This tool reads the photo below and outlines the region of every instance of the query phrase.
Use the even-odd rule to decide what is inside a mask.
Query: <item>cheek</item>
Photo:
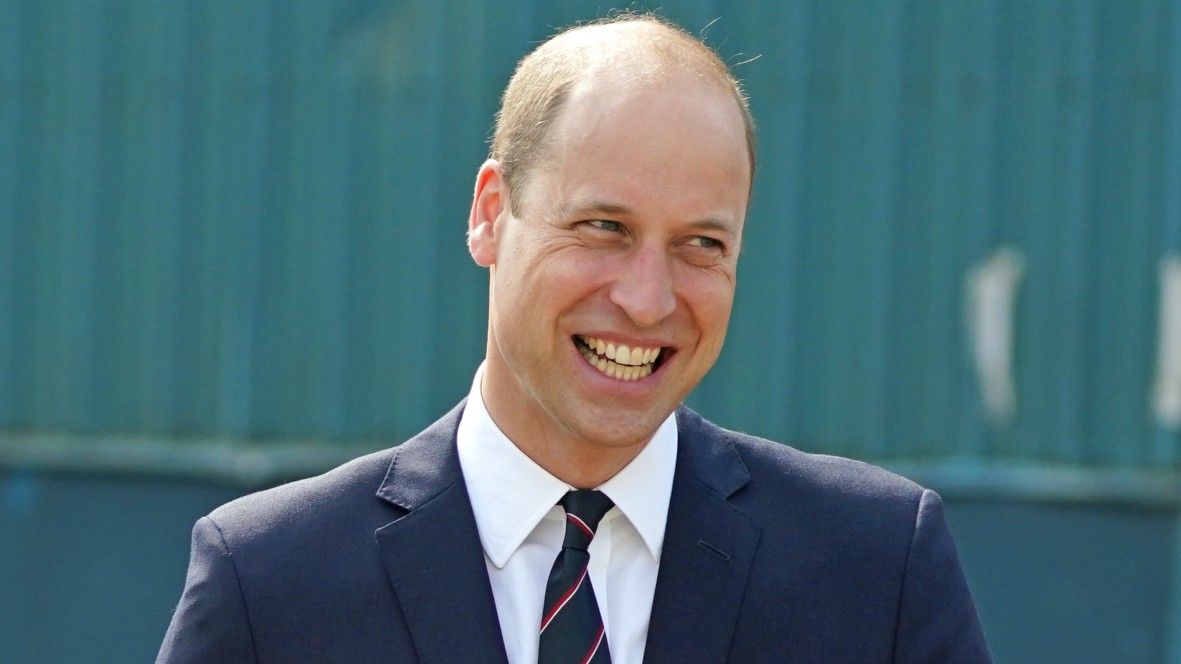
[[[545,334],[544,328],[551,328],[562,315],[575,307],[595,287],[588,275],[596,275],[602,272],[593,262],[589,262],[575,252],[568,251],[540,254],[524,250],[516,256],[517,260],[503,263],[496,277],[495,296],[506,324],[534,337]]]
[[[732,281],[716,277],[698,280],[688,289],[685,301],[703,342],[720,347],[726,333],[733,303],[734,289]]]
[[[515,237],[512,241],[505,242],[496,274],[495,290],[502,306],[508,309],[519,309],[529,306],[534,296],[533,292],[538,286],[538,267],[541,262],[533,244]]]

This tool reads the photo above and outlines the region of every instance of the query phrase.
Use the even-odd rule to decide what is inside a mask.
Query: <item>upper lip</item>
[[[582,332],[574,335],[580,338],[588,338],[601,339],[606,342],[612,343],[617,346],[622,344],[631,347],[652,348],[660,348],[667,351],[673,348],[672,343],[658,339],[634,337],[615,333],[601,332]]]

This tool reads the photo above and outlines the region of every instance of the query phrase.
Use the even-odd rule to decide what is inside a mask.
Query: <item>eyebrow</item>
[[[633,210],[625,205],[599,200],[592,200],[584,203],[564,203],[561,207],[559,211],[563,217],[580,216],[598,213],[604,213],[608,215],[630,216]]]
[[[720,220],[713,218],[708,218],[692,222],[689,224],[691,227],[703,230],[712,230],[730,235],[736,237],[737,234],[732,226]]]
[[[593,200],[583,203],[563,204],[560,209],[561,216],[568,217],[601,214],[613,216],[633,216],[633,210],[625,205],[608,201],[598,200]],[[727,234],[732,237],[737,237],[738,234],[731,224],[714,217],[707,217],[702,219],[689,222],[690,227],[702,230],[710,230]]]

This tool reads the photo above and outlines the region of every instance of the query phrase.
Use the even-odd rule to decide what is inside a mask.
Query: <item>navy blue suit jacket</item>
[[[842,662],[973,663],[990,661],[979,623],[936,494],[876,467],[846,459],[802,453],[790,447],[721,429],[683,407],[677,412],[680,445],[645,657],[645,662]],[[425,431],[398,447],[357,459],[326,474],[237,499],[199,520],[193,530],[192,555],[185,588],[157,662],[421,662],[426,663],[505,662],[505,654],[476,525],[458,461],[454,437],[462,404]]]

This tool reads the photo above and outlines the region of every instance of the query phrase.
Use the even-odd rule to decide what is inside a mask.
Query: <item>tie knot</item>
[[[613,506],[613,502],[604,494],[598,491],[584,490],[575,490],[567,493],[559,502],[566,511],[567,518],[564,547],[586,550],[602,518]]]

